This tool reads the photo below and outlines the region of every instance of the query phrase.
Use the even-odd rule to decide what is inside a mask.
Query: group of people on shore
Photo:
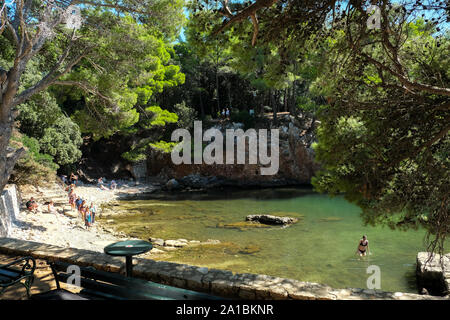
[[[81,218],[84,222],[87,229],[89,229],[95,221],[96,207],[92,202],[88,205],[87,201],[76,195],[75,190],[75,184],[71,184],[65,189],[68,193],[69,202],[72,210],[77,210]]]
[[[106,182],[105,183],[104,178],[100,177],[97,181],[97,186],[102,190],[116,190],[117,186],[117,184],[115,180],[111,180],[110,185],[110,187],[105,186]]]
[[[102,190],[115,190],[118,186],[117,182],[115,180],[111,180],[110,184],[109,185],[109,189],[107,186],[106,179],[102,177],[99,177],[97,181],[97,186]],[[62,175],[61,178],[64,184],[65,185],[69,185],[69,186],[73,184],[76,186],[78,182],[78,176],[76,175],[72,172],[69,177],[69,179],[66,175]]]

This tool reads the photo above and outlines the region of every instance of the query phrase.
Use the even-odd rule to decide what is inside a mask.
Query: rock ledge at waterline
[[[246,217],[246,221],[256,221],[263,224],[278,225],[287,225],[292,224],[298,222],[298,218],[288,217],[282,217],[270,215],[263,214],[261,215],[249,215]]]

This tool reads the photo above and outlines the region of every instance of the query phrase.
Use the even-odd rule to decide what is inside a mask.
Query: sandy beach
[[[76,210],[72,210],[68,202],[68,196],[62,185],[54,183],[45,187],[23,186],[19,188],[22,200],[20,213],[13,226],[10,237],[39,242],[65,247],[69,247],[103,252],[103,248],[110,243],[131,238],[126,235],[104,227],[98,222],[94,223],[91,228],[87,230],[81,217]],[[97,216],[102,216],[101,206],[106,203],[156,190],[154,185],[144,184],[137,185],[131,184],[121,184],[117,190],[102,190],[95,185],[79,185],[74,192],[89,203],[95,203],[97,209]],[[38,213],[29,212],[25,207],[25,203],[33,196],[39,205]],[[56,214],[48,212],[47,204],[50,200],[54,201],[54,205],[58,213]]]

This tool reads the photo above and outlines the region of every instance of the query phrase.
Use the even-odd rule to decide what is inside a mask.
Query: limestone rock
[[[152,254],[159,254],[164,253],[164,251],[156,248],[152,248],[150,252]]]
[[[176,240],[165,240],[164,242],[164,246],[169,247],[183,247],[187,245],[187,242],[180,241]]]
[[[289,217],[280,217],[271,215],[267,215],[264,214],[260,215],[249,215],[246,217],[246,221],[256,221],[264,224],[281,225],[287,225],[292,224],[297,222],[298,220],[297,218]]]
[[[149,240],[153,245],[164,246],[164,240],[159,238],[149,238]]]

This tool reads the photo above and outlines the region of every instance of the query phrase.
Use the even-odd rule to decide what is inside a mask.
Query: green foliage
[[[48,91],[42,91],[32,97],[24,103],[18,106],[19,114],[17,118],[19,124],[18,129],[25,134],[23,137],[27,143],[23,143],[31,149],[35,155],[34,160],[38,162],[39,154],[44,154],[52,159],[48,163],[54,162],[60,166],[76,162],[81,156],[80,148],[82,141],[80,130],[77,124],[76,124],[62,112],[61,107],[57,102],[52,93]],[[23,78],[22,86],[27,87],[36,80],[36,73],[38,73],[38,63],[31,63]],[[55,165],[49,167],[55,168]]]
[[[160,142],[150,143],[150,146],[154,149],[164,153],[170,153],[177,144],[178,143],[174,142],[158,141]]]
[[[333,194],[344,193],[347,199],[356,203],[362,208],[364,222],[371,224],[385,224],[392,228],[406,229],[422,226],[436,237],[430,249],[441,248],[445,237],[450,233],[448,220],[449,204],[448,198],[450,175],[450,138],[448,133],[449,97],[418,90],[410,91],[405,89],[392,74],[382,72],[345,46],[346,39],[340,31],[333,34],[332,49],[324,63],[324,72],[315,81],[323,94],[328,95],[331,106],[320,109],[319,116],[321,123],[317,133],[319,142],[315,146],[316,157],[323,169],[313,180],[316,190]],[[408,66],[408,78],[418,83],[446,87],[450,87],[449,60],[450,41],[448,35],[438,42],[432,35],[433,31],[419,21],[407,25],[398,55],[403,64]],[[375,59],[389,65],[384,48],[375,34],[364,49]]]
[[[164,110],[162,109],[158,106],[150,106],[145,109],[146,112],[151,114],[151,117],[143,121],[145,127],[149,129],[155,126],[159,127],[164,126],[169,123],[175,123],[178,121],[178,117],[176,113],[169,112],[168,110]]]
[[[303,110],[303,111],[315,113],[320,107],[310,98],[306,96],[301,96],[297,97],[297,102],[299,109]]]
[[[32,137],[40,139],[44,134],[45,129],[55,125],[64,115],[61,110],[61,108],[57,103],[54,97],[47,91],[44,91],[34,96],[26,102],[18,106],[19,114],[17,118],[19,122],[19,127],[20,131]]]
[[[65,117],[61,117],[58,122],[51,127],[45,129],[44,134],[40,141],[41,147],[41,151],[51,155],[59,165],[65,165],[73,163],[79,160],[82,154],[79,148],[83,141],[81,137],[79,127],[69,118]]]
[[[40,144],[38,140],[34,138],[23,135],[20,141],[24,146],[27,150],[27,152],[29,160],[32,160],[36,162],[53,170],[55,170],[59,167],[53,162],[53,158],[51,155],[47,154],[40,153]]]
[[[255,126],[255,117],[250,115],[248,110],[243,110],[239,111],[233,109],[230,115],[230,117],[231,121],[236,122],[243,123],[244,125],[245,130],[256,127]]]
[[[177,114],[165,110],[158,106],[150,106],[145,109],[145,113],[141,114],[141,119],[139,123],[142,130],[141,136],[132,147],[130,151],[123,153],[122,157],[128,161],[133,162],[138,162],[146,159],[146,154],[149,148],[157,149],[157,150],[165,152],[172,147],[171,143],[163,142],[165,141],[153,142],[161,137],[161,133],[158,129],[167,125],[177,123],[178,119]]]
[[[178,119],[177,126],[180,128],[184,128],[189,130],[193,128],[193,125],[196,118],[197,112],[192,108],[186,105],[185,101],[182,101],[184,102],[175,105],[174,108],[174,112],[178,115]]]
[[[76,68],[62,80],[75,85],[71,87],[70,92],[64,87],[53,88],[58,98],[62,102],[69,96],[73,104],[82,101],[80,106],[73,110],[72,118],[80,127],[82,133],[89,134],[96,140],[104,137],[108,137],[120,131],[126,131],[140,121],[143,111],[155,96],[167,88],[184,83],[185,79],[184,74],[180,72],[180,67],[171,63],[171,57],[173,50],[161,33],[152,27],[135,21],[131,16],[123,15],[118,22],[117,17],[109,12],[94,12],[87,12],[88,19],[100,24],[108,24],[111,31],[99,34],[96,30],[87,29],[82,31],[86,41],[91,41],[96,43],[90,54],[90,58],[82,60]]]
[[[52,156],[40,153],[40,146],[37,139],[15,132],[11,138],[10,144],[15,148],[25,147],[26,153],[16,164],[12,175],[10,179],[11,182],[21,185],[25,184],[42,185],[49,181],[53,180],[55,177],[55,172],[58,168],[58,165],[53,162]]]

